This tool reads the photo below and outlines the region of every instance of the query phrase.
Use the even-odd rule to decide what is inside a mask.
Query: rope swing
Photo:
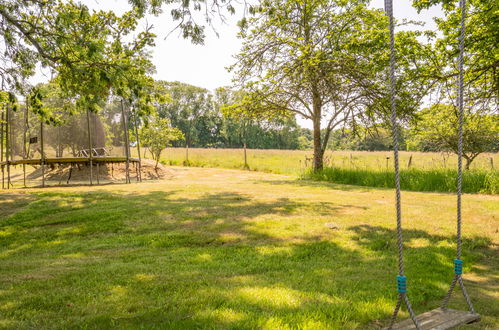
[[[396,202],[397,235],[398,255],[398,274],[397,278],[398,300],[390,322],[390,329],[396,319],[403,301],[404,302],[417,329],[421,329],[410,303],[407,293],[407,281],[404,272],[403,247],[402,228],[401,199],[399,160],[399,130],[397,116],[396,93],[396,79],[395,74],[396,68],[394,30],[393,4],[392,0],[385,0],[385,9],[389,19],[390,45],[390,92],[391,114],[391,120],[393,135],[394,162],[395,180]]]
[[[461,236],[462,216],[462,160],[463,138],[464,102],[464,49],[466,0],[460,0],[461,17],[459,43],[459,55],[458,59],[459,69],[458,98],[459,115],[458,140],[458,166],[457,189],[457,255],[454,261],[454,277],[449,290],[442,303],[441,308],[423,314],[416,317],[410,303],[407,293],[407,279],[404,273],[402,226],[399,157],[399,128],[397,115],[396,92],[396,80],[395,73],[396,69],[393,0],[385,0],[385,12],[389,19],[390,47],[390,68],[389,72],[390,80],[391,121],[393,134],[396,203],[398,259],[398,274],[397,279],[398,299],[388,329],[422,329],[422,325],[426,328],[448,329],[458,325],[477,321],[480,317],[475,311],[464,285],[462,278],[463,261],[461,260],[462,244]],[[447,309],[448,302],[458,281],[470,311],[470,313]],[[406,306],[411,319],[394,325],[403,302]]]
[[[442,304],[442,308],[446,309],[450,298],[457,282],[459,282],[462,291],[471,313],[475,314],[474,308],[465,288],[462,278],[462,273],[463,261],[461,260],[462,246],[461,232],[462,222],[462,164],[463,142],[464,101],[464,45],[465,29],[466,7],[466,0],[460,0],[461,16],[460,27],[458,64],[459,68],[458,89],[459,125],[458,130],[458,169],[457,192],[457,247],[456,258],[454,261],[454,277],[449,290]]]

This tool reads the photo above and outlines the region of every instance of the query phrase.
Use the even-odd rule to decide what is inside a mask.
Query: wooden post
[[[137,148],[139,161],[138,166],[138,181],[141,182],[142,182],[141,171],[141,159],[140,140],[138,128],[137,112],[135,110],[134,112],[134,123],[136,136],[137,144]]]
[[[247,151],[246,140],[244,143],[244,167],[245,169],[249,169],[248,163],[247,160]]]
[[[57,158],[62,157],[61,146],[61,128],[60,124],[57,128],[57,141],[56,156]]]
[[[412,159],[413,155],[411,154],[407,164],[407,168],[409,169],[411,167],[412,163]]]
[[[126,183],[130,183],[129,163],[130,163],[129,145],[128,136],[128,127],[127,118],[125,114],[124,104],[123,97],[121,100],[122,116],[123,126],[125,137],[124,135],[125,141],[124,140],[125,144],[126,166]]]
[[[61,186],[63,178],[63,174],[64,166],[62,164],[58,164],[58,168],[60,172],[60,176],[58,177],[60,177],[58,185]]]
[[[490,166],[493,171],[494,168],[494,162],[493,157],[490,157]]]
[[[100,169],[99,162],[96,162],[97,172],[97,182],[98,186],[100,184],[99,179],[99,173]]]
[[[247,131],[246,130],[246,121],[243,121],[243,139],[244,157],[244,169],[249,169],[249,166],[247,160],[247,152],[246,135]]]
[[[72,164],[71,162],[68,176],[67,183],[65,184],[69,184],[70,179],[71,179],[73,168],[73,162]]]
[[[27,138],[28,120],[28,102],[26,97],[25,107],[24,120],[24,125],[23,144],[23,160],[26,160],[27,156],[27,150],[26,146],[27,142]],[[26,164],[23,164],[23,182],[25,188],[26,186]]]
[[[0,119],[0,162],[3,162],[4,158],[4,127],[5,129],[4,120],[4,114],[3,109],[1,109],[2,111]],[[2,176],[2,189],[5,189],[5,178],[4,180],[5,172],[4,165],[1,166]]]
[[[44,125],[43,118],[40,118],[40,130],[41,156],[41,161],[42,181],[42,187],[45,187],[45,163],[44,144]]]
[[[7,105],[6,112],[6,121],[5,126],[6,124],[5,135],[5,142],[6,148],[5,152],[6,152],[5,158],[7,163],[7,189],[10,189],[11,180],[10,179],[10,162],[9,164],[10,156],[10,136],[9,138],[10,132],[10,121],[9,108]]]
[[[88,109],[88,107],[86,111],[87,117],[87,134],[88,140],[89,156],[90,176],[90,185],[93,185],[93,161],[92,142],[91,130],[90,121],[90,114]]]

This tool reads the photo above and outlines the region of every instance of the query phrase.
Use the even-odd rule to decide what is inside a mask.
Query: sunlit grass
[[[251,328],[366,329],[386,325],[395,303],[396,247],[393,200],[393,191],[329,184],[255,172],[215,169],[173,168],[174,176],[171,180],[128,185],[17,190],[0,196],[0,327],[9,328]],[[437,307],[452,278],[452,261],[454,257],[455,197],[447,194],[404,192],[404,236],[406,243],[406,268],[411,299],[418,313]],[[499,325],[497,252],[498,197],[489,195],[467,195],[463,198],[465,281],[476,308],[482,314],[482,322],[471,328],[495,328]],[[466,308],[462,299],[457,293],[452,307]],[[333,222],[339,229],[329,229],[324,225]]]
[[[394,187],[393,170],[393,156],[391,152],[328,151],[325,156],[325,169],[317,173],[311,172],[312,156],[312,151],[282,150],[247,150],[249,170],[298,176],[309,179],[364,186],[390,188]],[[415,191],[456,192],[457,160],[455,155],[443,153],[400,152],[401,181],[402,189]],[[170,148],[163,151],[162,160],[163,164],[178,166],[187,165],[195,167],[210,167],[244,169],[244,155],[242,149],[189,149],[189,160],[186,164],[186,150],[182,148]],[[497,194],[499,190],[499,172],[493,168],[499,159],[497,154],[482,154],[472,163],[471,170],[464,172],[463,191],[469,193],[478,193]]]
[[[291,150],[269,150],[247,149],[248,164],[251,170],[281,174],[299,175],[311,168],[313,151]],[[325,155],[325,167],[331,167],[349,169],[384,170],[390,170],[392,166],[393,153],[389,152],[345,151],[327,151]],[[210,149],[190,148],[188,157],[190,166],[201,167],[211,167],[244,169],[244,153],[242,149]],[[409,167],[413,169],[428,170],[455,169],[457,165],[456,155],[443,153],[401,152],[400,157],[401,168],[405,169]],[[168,148],[163,151],[161,160],[164,164],[180,166],[186,165],[186,150],[182,148]],[[499,158],[497,154],[485,154],[479,156],[471,165],[471,169],[490,171],[498,164]],[[151,156],[147,151],[145,156]]]

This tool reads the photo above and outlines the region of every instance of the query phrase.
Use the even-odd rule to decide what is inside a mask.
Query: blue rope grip
[[[463,263],[463,261],[459,259],[455,259],[454,262],[454,271],[455,275],[462,275]]]
[[[397,284],[398,292],[401,293],[406,293],[407,291],[407,285],[406,276],[399,276],[401,275],[397,276]]]

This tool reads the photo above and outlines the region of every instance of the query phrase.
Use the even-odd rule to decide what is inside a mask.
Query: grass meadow
[[[254,150],[248,149],[247,154],[249,170],[297,176],[308,179],[346,184],[386,188],[393,188],[393,154],[389,152],[367,152],[341,151],[327,152],[325,156],[325,169],[318,173],[313,173],[309,170],[312,163],[312,151],[272,150]],[[438,153],[400,152],[400,161],[402,173],[401,182],[403,190],[420,191],[449,192],[456,192],[457,156],[450,154]],[[186,150],[182,148],[168,148],[163,152],[161,162],[168,165],[244,169],[244,154],[242,149],[189,149],[189,163],[186,162]],[[498,154],[481,154],[472,164],[470,170],[464,172],[463,191],[469,193],[480,193],[495,194],[499,193],[499,172],[493,168],[499,162]]]
[[[397,297],[395,281],[397,262],[393,191],[296,179],[289,176],[237,170],[173,167],[171,177],[167,180],[131,184],[11,190],[0,192],[0,328],[41,328],[150,329],[161,328],[184,329],[201,328],[242,329],[379,329],[387,324]],[[455,244],[455,197],[450,194],[403,192],[405,254],[410,298],[417,314],[438,307],[452,279]],[[499,325],[499,284],[498,253],[499,197],[491,195],[465,195],[463,200],[465,283],[482,321],[465,329],[497,329]],[[465,303],[458,291],[450,302],[453,308],[466,308]],[[331,229],[325,224],[333,222],[337,229]],[[274,153],[276,167],[280,164]],[[409,316],[403,309],[401,317]]]

